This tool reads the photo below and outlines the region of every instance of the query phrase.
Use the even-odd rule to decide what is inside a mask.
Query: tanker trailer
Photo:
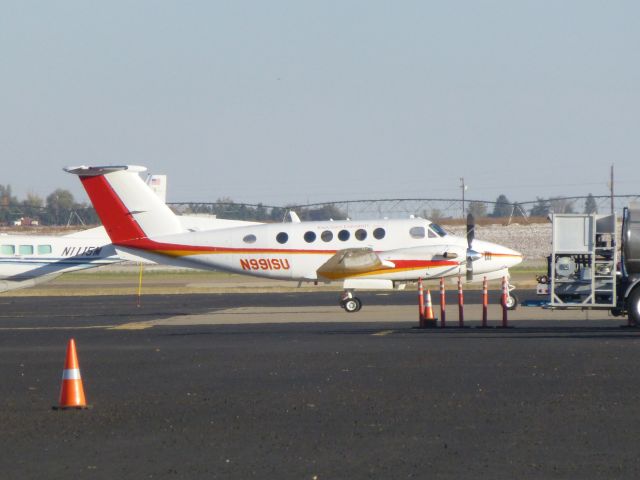
[[[640,209],[625,208],[623,212],[621,260],[620,277],[620,307],[615,313],[622,314],[627,313],[632,324],[640,325]]]

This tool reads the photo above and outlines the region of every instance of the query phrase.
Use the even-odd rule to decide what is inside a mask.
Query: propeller
[[[473,261],[481,258],[481,254],[477,252],[472,249],[472,244],[474,239],[475,233],[475,220],[473,215],[470,212],[467,217],[467,227],[466,231],[467,241],[468,246],[466,254],[466,277],[467,281],[471,281],[473,278]]]

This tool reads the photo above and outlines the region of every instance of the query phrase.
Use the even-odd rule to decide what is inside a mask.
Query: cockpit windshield
[[[447,235],[447,233],[442,227],[435,223],[431,223],[430,226],[430,227],[435,233],[441,237],[443,237]]]

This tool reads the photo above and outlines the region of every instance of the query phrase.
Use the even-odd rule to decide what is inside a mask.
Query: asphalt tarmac
[[[638,478],[640,471],[637,442],[640,429],[640,332],[605,314],[520,309],[511,315],[511,329],[416,329],[415,293],[385,295],[363,294],[363,311],[347,315],[336,306],[336,292],[314,293],[144,296],[138,308],[136,297],[0,297],[1,451],[1,478],[247,478],[276,479],[443,478],[540,478]],[[71,336],[76,339],[86,395],[92,409],[84,411],[53,411],[59,391],[66,344]],[[469,305],[467,325],[478,326],[478,305]],[[451,298],[447,324],[456,325],[457,310]],[[498,310],[491,308],[491,325],[498,325]]]

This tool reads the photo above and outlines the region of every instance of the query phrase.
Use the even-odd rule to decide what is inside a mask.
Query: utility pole
[[[460,177],[462,196],[462,219],[466,218],[465,211],[465,192],[467,189],[467,185],[466,185],[463,177]]]
[[[610,171],[610,191],[611,211],[612,216],[614,213],[614,166],[612,163]]]

